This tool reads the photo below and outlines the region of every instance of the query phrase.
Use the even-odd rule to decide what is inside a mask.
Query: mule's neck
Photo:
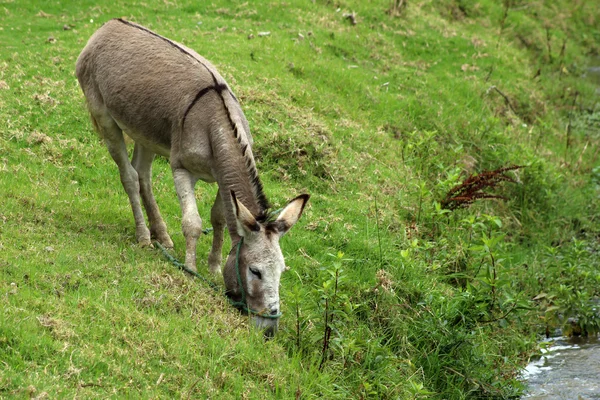
[[[233,243],[237,242],[239,238],[234,207],[232,203],[231,190],[235,193],[236,197],[252,214],[259,221],[264,217],[269,207],[255,166],[252,150],[248,142],[247,135],[242,131],[237,131],[237,138],[228,129],[219,129],[211,140],[215,161],[214,170],[219,188],[220,195],[223,201],[227,226]]]

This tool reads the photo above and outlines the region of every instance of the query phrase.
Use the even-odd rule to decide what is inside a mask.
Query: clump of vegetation
[[[454,187],[447,193],[445,198],[441,202],[442,208],[449,210],[454,210],[458,208],[466,208],[475,201],[481,199],[500,199],[507,200],[502,196],[484,192],[485,189],[494,188],[501,182],[508,182],[517,183],[514,179],[506,175],[505,172],[522,168],[522,166],[512,166],[508,167],[504,167],[491,171],[485,171],[476,175],[471,175],[460,184]]]
[[[600,53],[597,13],[593,2],[444,1],[250,2],[240,3],[180,1],[130,5],[83,0],[74,7],[60,3],[24,1],[6,3],[0,18],[0,353],[0,397],[31,397],[408,398],[506,398],[519,396],[524,388],[517,375],[545,334],[593,335],[598,333],[600,188],[597,86],[583,77],[589,58]],[[83,97],[73,75],[74,61],[90,36],[106,20],[123,15],[200,52],[219,68],[238,96],[252,128],[259,171],[271,202],[278,207],[290,191],[312,193],[311,201],[298,227],[281,241],[289,270],[281,280],[282,317],[278,337],[266,343],[228,303],[208,287],[186,278],[154,250],[137,248],[129,207],[115,167],[89,123]],[[185,247],[169,163],[160,158],[154,165],[154,190],[180,260]],[[199,213],[207,224],[216,188],[198,184]],[[210,237],[199,241],[198,259],[208,252]],[[474,201],[502,196],[506,201]]]

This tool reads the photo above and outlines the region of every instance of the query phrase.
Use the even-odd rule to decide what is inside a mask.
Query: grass
[[[398,15],[387,13],[392,1],[210,3],[182,1],[156,3],[6,1],[0,8],[0,311],[0,397],[285,398],[507,398],[522,392],[517,372],[536,349],[536,339],[575,318],[592,335],[600,327],[593,305],[599,295],[598,252],[598,107],[594,84],[581,78],[600,41],[594,4],[561,1],[555,4],[472,1],[408,2]],[[197,50],[216,65],[239,97],[253,132],[259,172],[275,209],[300,192],[312,193],[310,204],[298,226],[281,242],[290,271],[283,276],[281,291],[283,313],[278,338],[266,343],[222,297],[200,283],[187,279],[152,249],[138,248],[128,203],[115,166],[91,127],[74,74],[74,62],[89,37],[102,23],[113,17],[126,17]],[[464,210],[449,212],[438,205],[468,175],[511,165],[528,165],[512,175],[517,182],[498,189],[509,201],[481,201]],[[184,247],[178,204],[167,160],[159,159],[154,166],[155,193],[181,260]],[[199,213],[207,224],[216,187],[198,184]],[[199,241],[199,255],[208,253],[209,236]],[[205,257],[199,256],[199,270],[208,276]],[[342,15],[356,12],[356,26]]]

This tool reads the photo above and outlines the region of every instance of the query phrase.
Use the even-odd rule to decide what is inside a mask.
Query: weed
[[[455,186],[447,193],[446,198],[441,201],[441,207],[450,210],[467,207],[475,201],[479,199],[507,199],[501,196],[483,192],[484,189],[496,187],[500,182],[508,182],[517,183],[514,179],[506,175],[505,172],[523,168],[523,166],[511,166],[509,167],[504,167],[491,171],[485,171],[479,174],[470,176],[459,185]]]

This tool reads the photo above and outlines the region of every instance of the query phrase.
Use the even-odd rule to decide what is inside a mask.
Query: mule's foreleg
[[[122,131],[113,119],[105,115],[94,115],[93,117],[100,134],[103,138],[106,145],[111,156],[119,168],[121,182],[128,196],[133,213],[136,227],[136,237],[139,244],[143,246],[149,246],[151,242],[150,239],[150,232],[146,225],[140,202],[140,190],[138,173],[131,164],[128,158],[127,150]]]
[[[138,174],[139,180],[141,197],[150,223],[150,229],[151,237],[154,238],[167,248],[173,248],[173,242],[168,234],[166,225],[160,213],[159,209],[152,191],[152,164],[155,154],[151,151],[136,142],[134,149],[132,160],[132,164]]]
[[[213,229],[213,241],[211,250],[208,259],[209,268],[211,273],[215,274],[219,274],[221,271],[222,253],[222,249],[224,237],[225,215],[224,205],[219,192],[217,192],[216,198],[211,210],[211,222]]]
[[[182,168],[173,168],[174,183],[179,200],[182,212],[182,228],[186,243],[186,250],[185,265],[193,271],[197,272],[196,261],[196,247],[197,241],[202,232],[202,222],[197,209],[194,188],[196,180],[189,171]]]

